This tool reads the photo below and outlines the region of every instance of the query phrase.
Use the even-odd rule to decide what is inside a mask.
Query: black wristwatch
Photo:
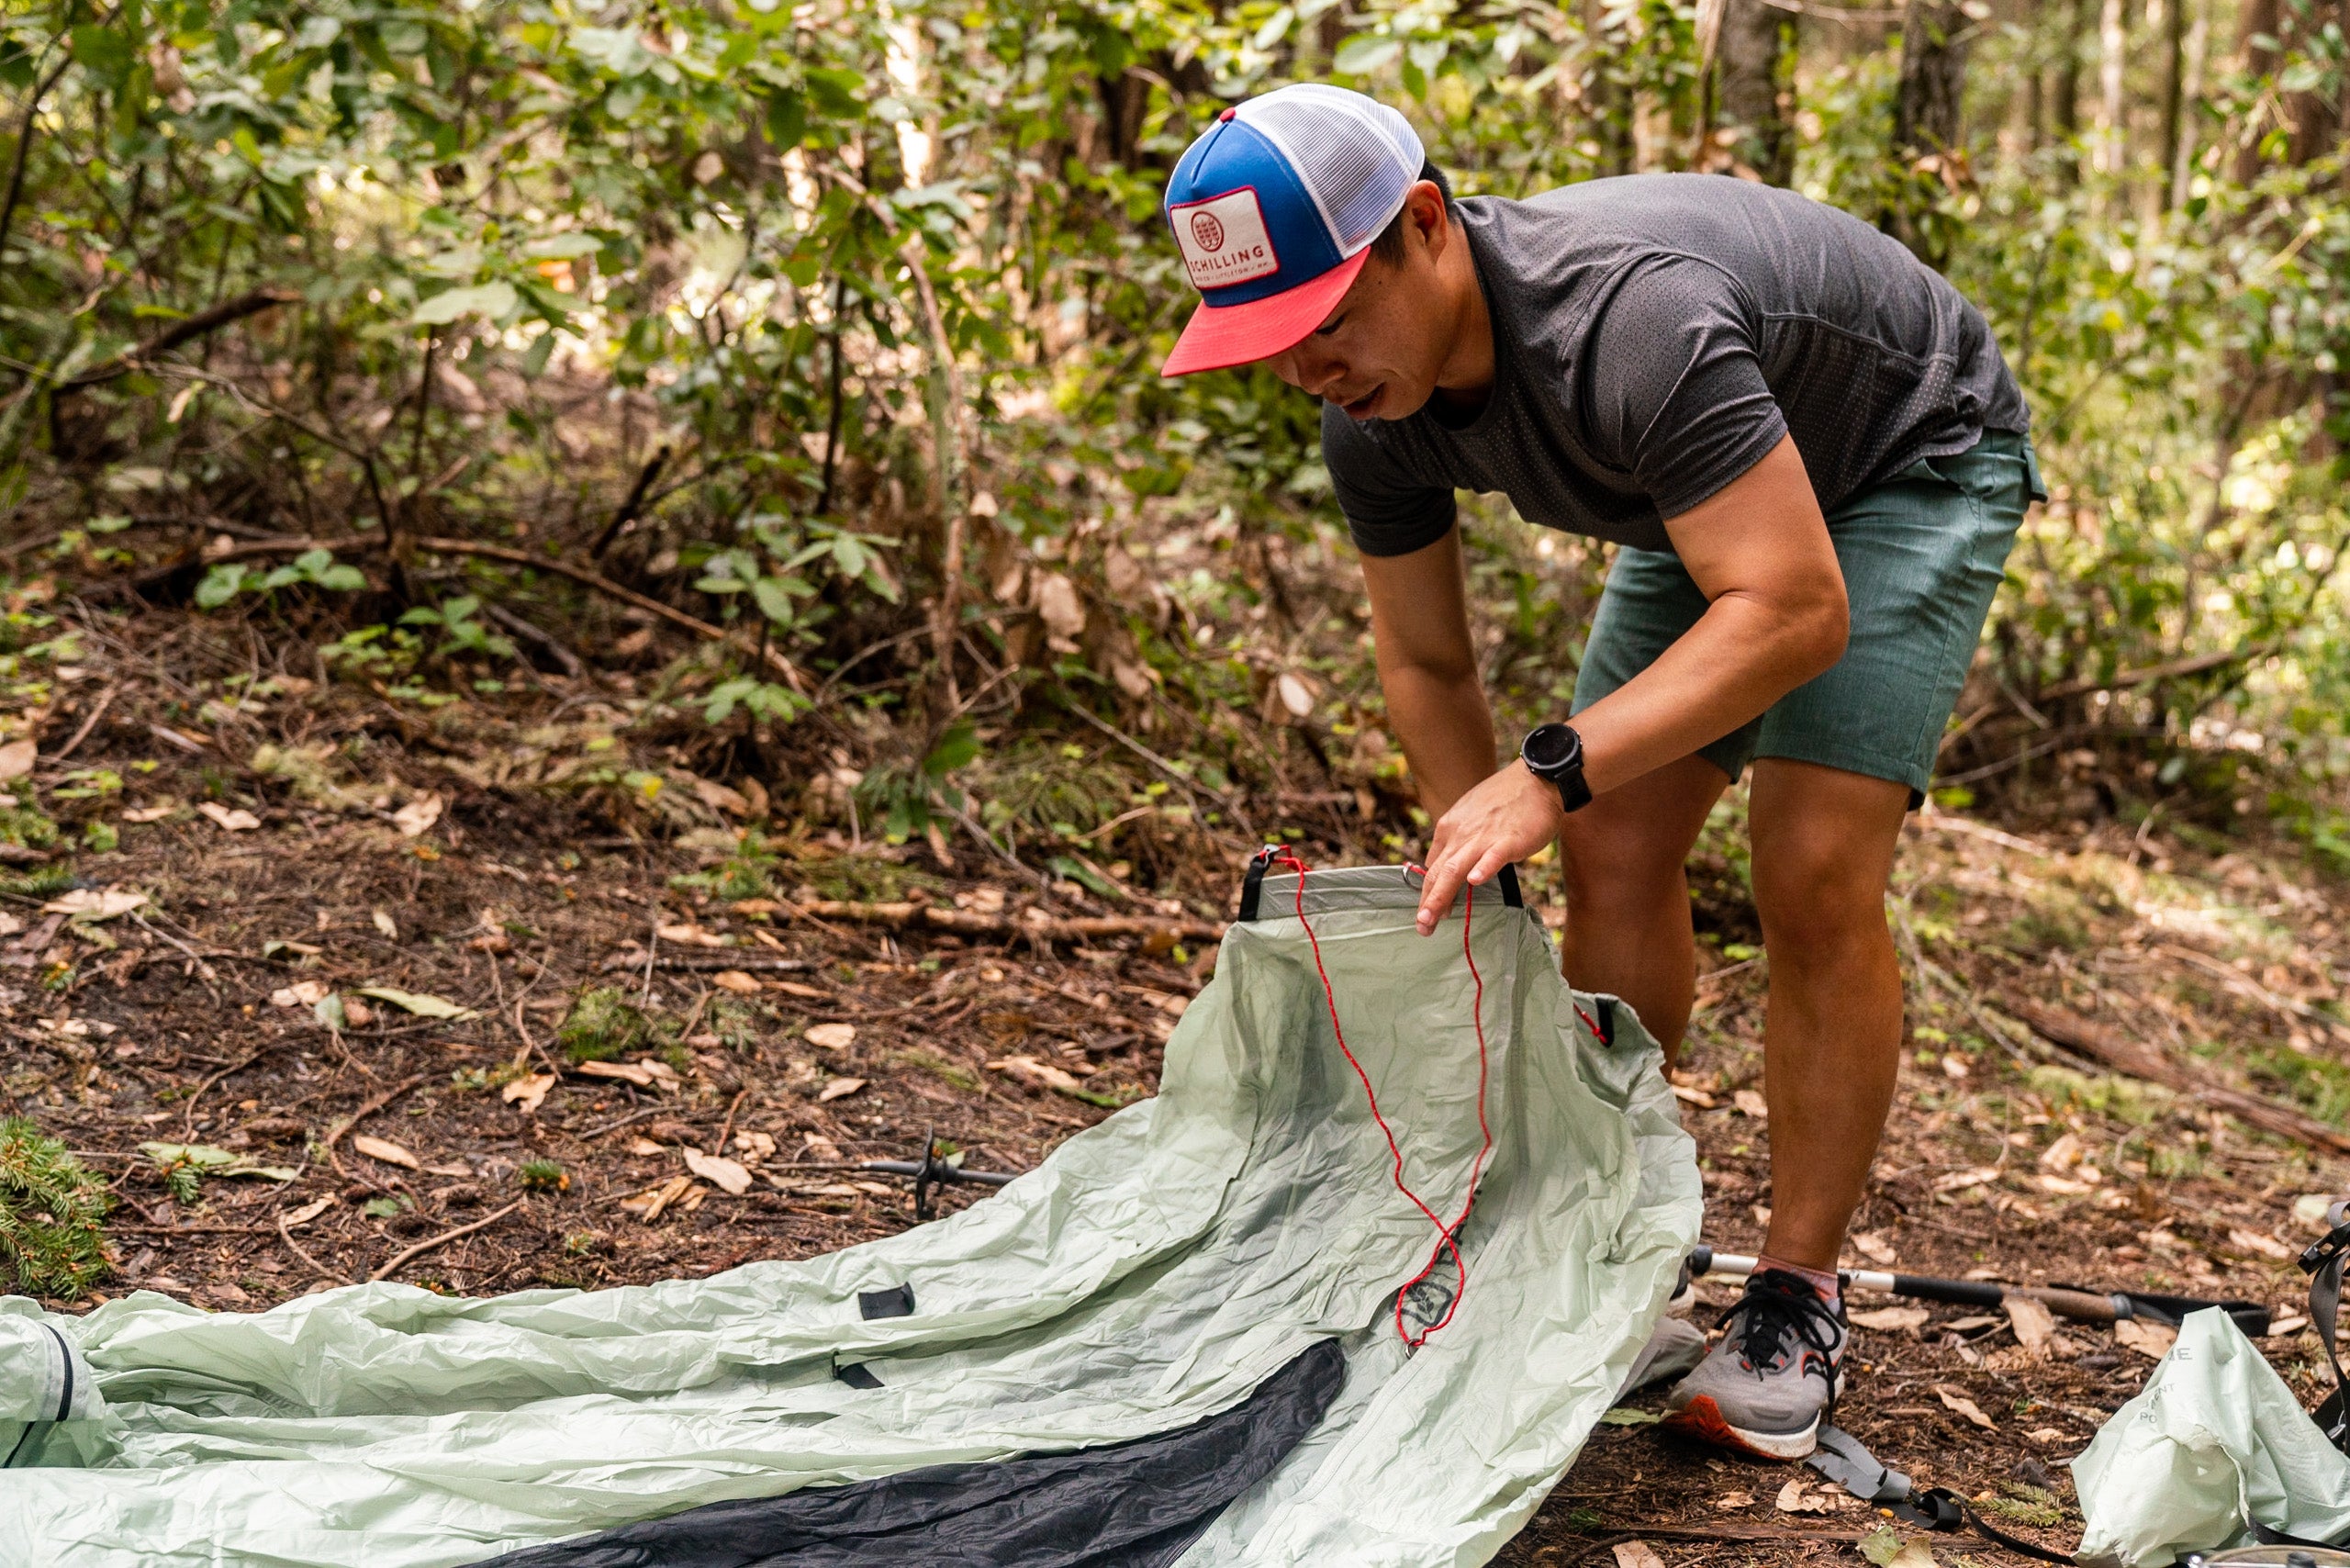
[[[1581,736],[1575,729],[1562,722],[1542,724],[1528,734],[1521,745],[1521,758],[1532,775],[1551,783],[1559,792],[1563,811],[1571,813],[1588,804],[1593,797],[1583,775],[1583,749]]]

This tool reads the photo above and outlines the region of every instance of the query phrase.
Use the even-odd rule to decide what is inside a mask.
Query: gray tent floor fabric
[[[1076,1452],[921,1469],[838,1488],[812,1488],[778,1497],[711,1505],[682,1514],[499,1558],[496,1568],[893,1568],[912,1562],[955,1568],[1168,1568],[1237,1495],[1270,1473],[1322,1417],[1344,1382],[1344,1355],[1335,1340],[1325,1340],[1303,1353],[1235,1407],[1177,1431]]]
[[[1488,1049],[1492,1156],[1460,1240],[1470,1280],[1451,1323],[1407,1355],[1393,1321],[1394,1293],[1425,1265],[1438,1237],[1391,1181],[1392,1155],[1334,1036],[1293,887],[1265,879],[1265,917],[1229,932],[1214,976],[1168,1042],[1160,1093],[1078,1135],[999,1194],[937,1223],[823,1257],[634,1288],[455,1299],[385,1282],[320,1293],[257,1315],[212,1314],[144,1292],[73,1318],[0,1297],[0,1452],[17,1451],[0,1481],[0,1563],[100,1568],[446,1568],[704,1506],[1171,1433],[1231,1409],[1318,1342],[1338,1340],[1346,1383],[1317,1426],[1177,1559],[1181,1568],[1294,1563],[1465,1568],[1491,1560],[1571,1463],[1648,1338],[1699,1225],[1701,1185],[1651,1039],[1619,1008],[1612,1047],[1585,1027],[1539,922],[1486,890],[1422,938],[1412,928],[1418,884],[1403,871],[1345,871],[1346,906],[1310,915],[1347,1037],[1394,1126],[1410,1186],[1447,1217],[1460,1211],[1479,1151],[1478,1023]],[[70,1420],[49,1423],[11,1391],[34,1381],[55,1397],[58,1354],[48,1327],[65,1338],[87,1374]],[[910,1288],[912,1314],[867,1320],[858,1295]],[[1413,1307],[1440,1315],[1454,1282],[1444,1268]],[[880,1386],[855,1389],[834,1372],[855,1363]]]

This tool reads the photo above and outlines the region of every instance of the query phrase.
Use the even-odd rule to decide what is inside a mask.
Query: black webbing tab
[[[1505,906],[1511,908],[1523,908],[1522,895],[1514,864],[1505,863],[1499,873],[1498,879]]]
[[[2310,1316],[2334,1379],[2334,1388],[2311,1417],[2327,1439],[2339,1451],[2350,1452],[2350,1395],[2334,1344],[2346,1254],[2350,1254],[2350,1200],[2341,1200],[2328,1209],[2329,1234],[2307,1248],[2298,1263],[2311,1276]]]
[[[875,1390],[884,1386],[878,1378],[862,1362],[836,1366],[834,1372],[834,1379],[851,1387],[861,1390]]]
[[[1285,850],[1285,846],[1266,844],[1251,858],[1245,872],[1237,916],[1238,922],[1250,923],[1258,918],[1262,880],[1272,861]]]
[[[914,1298],[910,1284],[902,1284],[884,1290],[860,1293],[857,1298],[862,1317],[867,1321],[909,1316],[915,1311]]]

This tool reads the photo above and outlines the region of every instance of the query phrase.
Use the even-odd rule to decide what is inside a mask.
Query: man
[[[1715,801],[1751,761],[1751,879],[1770,963],[1764,1058],[1774,1186],[1765,1255],[1718,1343],[1672,1393],[1673,1425],[1755,1454],[1807,1455],[1838,1395],[1848,1334],[1834,1270],[1895,1091],[1904,998],[1882,903],[1904,815],[1919,801],[2036,478],[2024,403],[1980,314],[1891,239],[1796,194],[1713,175],[1599,179],[1523,201],[1449,197],[1404,118],[1368,97],[1314,84],[1280,89],[1225,112],[1177,165],[1165,206],[1192,280],[1203,295],[1163,375],[1260,362],[1324,401],[1324,455],[1363,564],[1388,713],[1436,823],[1418,925],[1427,933],[1460,890],[1558,839],[1567,887],[1566,976],[1628,1000],[1673,1056],[1694,1005],[1695,948],[1683,864]],[[1525,520],[1620,545],[1589,634],[1569,717],[1537,729],[1500,771],[1467,620],[1454,494],[1501,490]]]

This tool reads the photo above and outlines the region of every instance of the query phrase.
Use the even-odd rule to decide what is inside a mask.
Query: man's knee
[[[1758,857],[1754,879],[1757,911],[1774,963],[1799,962],[1806,954],[1848,951],[1854,944],[1873,946],[1884,940],[1887,929],[1884,903],[1887,877],[1870,856],[1839,853],[1825,844],[1807,853],[1782,853],[1766,868]]]

